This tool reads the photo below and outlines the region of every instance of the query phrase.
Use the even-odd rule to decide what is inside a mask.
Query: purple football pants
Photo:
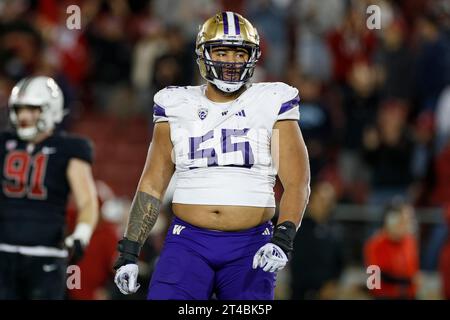
[[[234,232],[216,231],[199,228],[189,224],[180,219],[175,217],[169,229],[162,252],[158,261],[149,286],[148,299],[153,300],[207,300],[212,298],[214,294],[217,299],[222,300],[273,300],[276,277],[275,273],[265,272],[260,268],[252,269],[253,258],[258,249],[268,242],[272,236],[273,227],[270,221],[256,227],[244,231]]]

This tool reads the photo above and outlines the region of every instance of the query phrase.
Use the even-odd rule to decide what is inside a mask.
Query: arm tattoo
[[[159,212],[161,201],[158,199],[142,191],[138,191],[136,194],[132,204],[126,232],[125,233],[125,237],[130,240],[139,242],[141,245],[145,242],[149,235],[152,228],[156,222]]]

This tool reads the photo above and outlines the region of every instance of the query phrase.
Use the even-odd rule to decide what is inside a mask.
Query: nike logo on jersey
[[[56,153],[56,148],[52,147],[48,147],[44,146],[42,149],[42,153],[48,155]]]
[[[270,228],[265,228],[265,229],[262,234],[263,235],[271,235],[271,233],[269,229]]]
[[[173,234],[176,235],[180,235],[180,234],[185,227],[186,226],[179,225],[175,225],[173,229]]]
[[[55,264],[44,264],[42,267],[43,271],[46,272],[51,272],[57,269],[59,267]]]

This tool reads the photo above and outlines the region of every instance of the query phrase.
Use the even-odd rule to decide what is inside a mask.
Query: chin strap
[[[246,83],[242,82],[235,83],[233,84],[229,83],[216,79],[210,82],[215,85],[220,91],[227,93],[232,93],[237,91]]]

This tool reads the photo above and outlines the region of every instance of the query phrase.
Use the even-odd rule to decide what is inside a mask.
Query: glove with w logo
[[[276,226],[273,237],[272,237],[271,241],[260,248],[255,255],[253,261],[253,269],[260,267],[267,272],[277,272],[285,267],[289,259],[289,255],[293,250],[293,244],[296,233],[296,228],[295,224],[289,221],[286,221]]]
[[[115,276],[114,281],[121,293],[126,295],[128,294],[137,292],[140,286],[137,282],[138,275],[139,271],[137,263],[139,254],[141,247],[140,243],[123,238],[123,239],[119,241],[118,250],[120,253],[119,257],[114,265],[114,269],[117,270]]]

